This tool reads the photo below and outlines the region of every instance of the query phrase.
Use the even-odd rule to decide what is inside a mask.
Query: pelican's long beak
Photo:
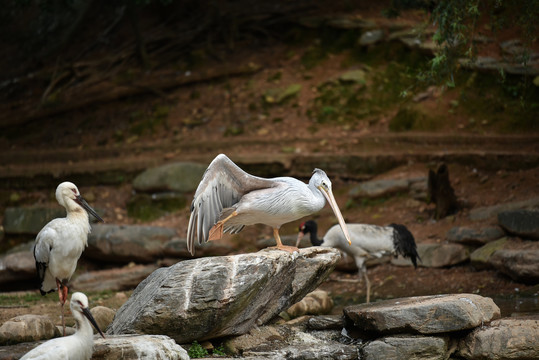
[[[95,217],[95,218],[104,223],[104,221],[96,212],[85,200],[81,195],[77,195],[75,201],[81,206],[89,213]]]
[[[334,213],[337,218],[338,221],[346,239],[348,242],[351,246],[351,242],[349,233],[346,225],[342,215],[338,206],[331,190],[331,188],[325,189],[323,187],[319,187],[322,193],[326,198]]]
[[[90,322],[103,338],[105,338],[104,334],[103,333],[100,329],[91,313],[87,307],[85,308],[81,308],[81,310],[83,314]]]

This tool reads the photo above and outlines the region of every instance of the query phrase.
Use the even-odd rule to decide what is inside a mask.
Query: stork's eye
[[[76,189],[73,188],[71,189],[74,194],[77,195],[77,193]]]

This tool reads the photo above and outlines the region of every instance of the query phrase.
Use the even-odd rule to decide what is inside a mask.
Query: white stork
[[[67,211],[66,217],[55,219],[46,224],[36,237],[33,251],[36,264],[36,268],[40,284],[40,291],[42,295],[57,290],[59,295],[64,333],[65,336],[64,306],[67,298],[68,290],[67,283],[75,271],[78,260],[87,245],[88,232],[90,232],[89,213],[99,220],[105,222],[88,204],[81,196],[77,187],[72,182],[63,182],[56,188],[56,199]]]

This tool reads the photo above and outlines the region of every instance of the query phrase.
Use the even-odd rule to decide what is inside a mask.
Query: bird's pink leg
[[[208,241],[212,241],[221,239],[223,235],[223,229],[224,223],[230,219],[231,218],[237,215],[237,211],[233,211],[229,216],[224,219],[219,221],[211,228],[209,232]]]
[[[66,336],[65,325],[64,309],[64,305],[67,299],[68,290],[67,286],[63,285],[57,278],[56,280],[58,291],[60,302],[61,311],[61,315],[63,331],[63,336]]]
[[[283,245],[279,235],[278,230],[279,229],[275,228],[273,230],[274,237],[276,241],[277,245],[274,247],[271,248],[277,248],[277,249],[286,251],[292,253],[300,250],[296,247],[292,246]]]

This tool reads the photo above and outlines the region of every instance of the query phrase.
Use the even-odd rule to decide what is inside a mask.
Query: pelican
[[[88,308],[88,300],[85,294],[76,291],[71,297],[70,308],[76,323],[76,332],[72,335],[65,337],[52,339],[38,346],[23,356],[20,360],[29,360],[33,359],[48,360],[87,360],[91,358],[93,351],[93,331],[90,322],[104,339],[105,337]]]
[[[33,251],[36,264],[36,268],[40,284],[40,291],[42,295],[57,290],[59,295],[63,328],[65,337],[64,305],[67,299],[68,289],[67,284],[76,269],[78,260],[87,244],[87,238],[90,231],[89,213],[99,220],[105,222],[81,196],[77,187],[72,182],[63,182],[56,188],[56,198],[59,204],[65,208],[67,213],[66,217],[55,219],[46,224],[36,237]]]
[[[322,209],[327,200],[336,215],[345,237],[349,241],[350,237],[343,218],[332,193],[332,184],[325,172],[319,169],[315,169],[308,184],[291,177],[280,177],[267,179],[251,175],[242,170],[225,155],[221,153],[210,163],[195,193],[191,206],[191,213],[187,233],[187,248],[193,256],[195,252],[195,239],[200,244],[207,241],[217,240],[221,238],[224,232],[237,233],[246,226],[261,223],[272,227],[278,249],[289,251],[297,250],[297,248],[283,245],[279,236],[279,228],[284,224],[314,213]]]
[[[394,224],[383,227],[374,225],[360,224],[347,224],[350,231],[352,244],[349,246],[336,225],[330,228],[321,241],[317,236],[317,225],[315,221],[309,220],[302,224],[299,231],[296,245],[297,247],[305,234],[310,233],[310,238],[312,245],[337,248],[354,258],[358,271],[359,278],[364,277],[367,289],[366,303],[370,303],[370,282],[367,275],[366,260],[373,257],[380,257],[386,254],[391,254],[396,256],[399,254],[406,258],[410,258],[415,268],[417,268],[417,264],[416,259],[420,259],[416,249],[416,244],[413,236],[410,232],[404,225]]]

